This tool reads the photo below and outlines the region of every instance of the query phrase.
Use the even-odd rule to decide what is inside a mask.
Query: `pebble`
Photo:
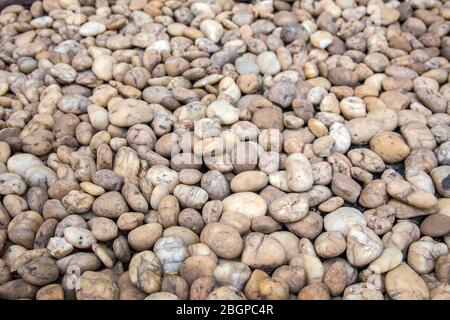
[[[342,197],[346,201],[350,203],[356,203],[357,200],[361,192],[361,188],[359,184],[347,175],[340,173],[335,173],[333,177],[331,188],[335,195]]]
[[[106,26],[103,24],[99,22],[95,21],[91,21],[84,23],[79,29],[79,33],[83,36],[85,37],[96,36],[106,31]]]
[[[43,162],[37,157],[31,154],[23,153],[19,153],[14,155],[13,155],[8,159],[7,163],[7,167],[9,172],[17,174],[23,177],[25,177],[25,173],[27,169],[31,167],[43,165]]]
[[[1,83],[0,84],[0,96],[1,96],[5,95],[8,91],[9,89],[9,85],[7,83],[3,82]]]
[[[15,194],[20,195],[24,194],[27,188],[27,185],[23,178],[16,174],[12,173],[0,173],[0,194],[2,195]]]
[[[446,197],[450,197],[450,166],[441,166],[432,170],[430,174],[436,188],[436,189],[441,196]]]
[[[212,41],[216,43],[220,40],[224,32],[224,29],[222,25],[218,22],[214,20],[210,19],[205,19],[200,25],[200,30]]]
[[[252,59],[251,59],[244,57],[240,57],[236,59],[235,63],[236,71],[240,73],[241,74],[259,74],[260,70],[257,63]]]
[[[53,21],[54,21],[52,17],[48,16],[43,16],[34,19],[30,21],[30,25],[34,28],[37,29],[41,29],[48,28],[52,25]]]
[[[366,116],[366,106],[364,102],[361,98],[355,97],[347,97],[343,99],[342,99],[340,103],[340,109],[344,117],[349,120],[356,118],[362,118]]]
[[[57,237],[53,237],[48,240],[47,248],[52,256],[56,258],[62,258],[66,256],[71,253],[74,249],[72,245],[63,238]]]
[[[86,229],[74,227],[67,227],[64,231],[64,239],[69,243],[76,248],[84,249],[89,248],[96,242],[96,240],[93,235],[91,231]]]
[[[390,25],[395,22],[400,18],[400,13],[397,9],[391,8],[381,8],[380,12],[378,13],[377,14],[377,18],[381,20],[379,20],[381,25],[384,26]]]
[[[77,71],[71,66],[67,64],[61,63],[59,63],[50,68],[50,74],[56,78],[59,81],[65,84],[68,84],[74,82],[77,76]]]
[[[433,237],[440,237],[445,235],[450,232],[450,217],[442,214],[433,214],[426,217],[422,222],[420,226],[421,232],[425,235]]]
[[[224,100],[217,100],[209,105],[207,109],[206,114],[209,118],[214,119],[218,119],[221,124],[228,125],[232,124],[239,120],[239,110],[233,106],[228,102]]]
[[[324,226],[325,230],[329,232],[336,231],[342,233],[345,237],[351,228],[356,225],[364,226],[368,225],[366,220],[359,210],[349,207],[342,207],[326,215],[324,219]]]
[[[392,132],[388,132],[384,131],[376,134],[370,141],[370,148],[377,154],[387,163],[395,163],[399,162],[403,160],[410,154],[410,150],[409,146],[405,143],[404,139],[399,134]]]
[[[426,284],[424,280],[406,264],[402,263],[401,265],[387,273],[385,281],[386,290],[392,299],[397,300],[425,300],[429,299],[430,294]]]
[[[233,211],[244,215],[251,219],[261,216],[265,215],[267,211],[267,204],[263,198],[257,194],[252,192],[239,192],[231,195],[222,200],[223,211]]]
[[[289,156],[286,161],[286,177],[289,188],[293,191],[300,192],[307,191],[312,187],[314,179],[312,173],[312,169],[309,161],[303,154],[299,153],[294,153]]]
[[[88,193],[94,196],[99,196],[105,193],[105,189],[93,183],[89,182],[81,182],[80,185],[81,189],[87,193]]]
[[[333,35],[330,33],[326,31],[319,30],[319,31],[314,32],[310,37],[311,44],[315,47],[321,49],[325,49],[333,43]]]
[[[153,110],[151,106],[146,103],[146,102],[134,99],[126,99],[116,98],[110,100],[108,104],[108,109],[109,119],[110,123],[119,127],[130,127],[136,124],[143,123],[147,123],[153,119]]]
[[[27,74],[32,72],[38,67],[38,63],[35,59],[29,58],[25,58],[20,61],[19,66],[20,71]],[[74,81],[69,81],[72,82]]]
[[[111,56],[107,55],[99,55],[101,56],[95,58],[92,64],[92,71],[95,75],[98,78],[105,81],[109,81],[112,80],[113,76],[113,67],[117,62],[115,58]]]
[[[276,74],[281,70],[281,66],[274,52],[267,51],[259,54],[257,58],[257,64],[262,74],[267,75],[272,75]]]

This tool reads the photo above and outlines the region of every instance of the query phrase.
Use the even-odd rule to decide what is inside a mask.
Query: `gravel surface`
[[[395,1],[367,0],[247,0],[43,0],[26,7],[11,4],[0,13],[0,299],[76,300],[247,299],[338,299],[353,300],[450,299],[450,84],[450,1],[424,0]]]

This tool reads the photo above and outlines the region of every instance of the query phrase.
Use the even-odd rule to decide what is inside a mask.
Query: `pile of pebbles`
[[[367,0],[257,0],[242,2],[230,0],[37,0],[28,8],[15,4],[0,11],[0,299],[194,299],[378,299],[450,299],[450,83],[450,1],[424,0],[395,1]]]

